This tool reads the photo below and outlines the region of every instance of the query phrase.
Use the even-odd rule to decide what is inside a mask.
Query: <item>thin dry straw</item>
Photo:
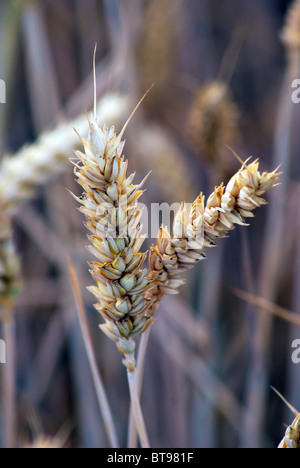
[[[94,383],[99,407],[102,414],[109,441],[112,448],[119,448],[119,443],[113,419],[108,400],[102,380],[98,369],[93,350],[92,343],[86,319],[86,315],[80,291],[79,283],[75,271],[72,261],[68,259],[73,291],[76,302],[78,321],[79,319],[80,328],[90,368]]]
[[[295,326],[300,327],[300,318],[298,314],[294,313],[289,310],[279,306],[265,299],[244,291],[237,289],[233,289],[236,296],[249,303],[259,308],[257,310],[266,311],[277,317],[281,318],[281,319],[290,323]]]

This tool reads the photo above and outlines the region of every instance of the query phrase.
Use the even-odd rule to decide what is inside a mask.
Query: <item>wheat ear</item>
[[[135,348],[134,338],[141,333],[150,325],[151,321],[146,314],[150,304],[149,300],[144,297],[151,283],[147,270],[140,269],[148,254],[140,252],[143,241],[140,222],[141,214],[137,202],[143,191],[139,189],[144,185],[145,178],[139,185],[132,185],[134,174],[127,176],[127,163],[122,155],[124,144],[121,140],[121,135],[117,135],[113,128],[109,129],[105,126],[102,131],[93,117],[90,123],[90,131],[87,139],[81,139],[86,153],[75,152],[81,162],[75,163],[75,173],[78,182],[84,189],[83,195],[79,198],[74,196],[81,205],[80,211],[84,214],[87,220],[86,226],[92,234],[88,237],[92,245],[88,248],[98,261],[91,263],[91,273],[97,284],[88,288],[99,301],[95,306],[106,322],[100,327],[105,334],[116,343],[124,358],[123,363],[128,370],[133,372],[135,368],[134,352]]]
[[[226,236],[230,230],[234,229],[236,224],[246,225],[245,218],[254,216],[252,212],[256,208],[264,205],[266,201],[261,196],[276,184],[280,174],[276,170],[271,173],[266,172],[260,173],[258,160],[249,165],[243,164],[242,168],[232,177],[226,187],[222,184],[214,190],[205,204],[204,195],[200,194],[188,210],[183,203],[175,218],[173,238],[164,226],[160,229],[156,246],[152,246],[150,254],[150,263],[151,275],[154,279],[153,287],[147,296],[155,299],[153,311],[155,311],[155,304],[161,299],[164,294],[177,294],[179,287],[183,284],[182,273],[190,269],[197,263],[205,258],[205,248],[214,246],[217,239]]]

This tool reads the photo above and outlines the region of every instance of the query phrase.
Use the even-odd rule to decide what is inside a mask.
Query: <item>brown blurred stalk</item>
[[[4,339],[6,346],[6,364],[3,365],[2,379],[3,381],[2,385],[3,389],[3,412],[4,442],[5,448],[16,448],[17,444],[17,412],[16,405],[15,358],[16,343],[15,340],[15,320],[12,313],[7,313],[7,319],[3,321],[3,329]]]
[[[79,323],[81,332],[93,379],[100,409],[102,415],[109,440],[111,448],[118,448],[119,446],[118,439],[110,408],[104,387],[97,365],[94,354],[90,335],[87,322],[83,303],[80,292],[79,284],[77,278],[71,259],[69,259],[69,267],[74,295],[76,301]]]

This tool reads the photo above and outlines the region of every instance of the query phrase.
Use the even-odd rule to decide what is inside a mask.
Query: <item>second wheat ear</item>
[[[267,203],[261,196],[275,185],[280,175],[276,170],[271,173],[259,171],[259,163],[256,161],[249,165],[243,163],[242,167],[231,179],[226,186],[222,184],[213,191],[205,205],[205,199],[201,192],[188,211],[183,204],[175,218],[172,237],[166,228],[161,228],[157,241],[157,245],[151,248],[150,259],[151,276],[154,278],[153,287],[148,295],[154,303],[152,307],[156,308],[154,304],[159,302],[164,294],[177,294],[179,286],[185,281],[181,278],[183,272],[188,270],[205,257],[205,251],[207,247],[215,246],[218,239],[226,236],[230,230],[234,229],[235,225],[247,225],[245,219],[253,216],[253,210]]]

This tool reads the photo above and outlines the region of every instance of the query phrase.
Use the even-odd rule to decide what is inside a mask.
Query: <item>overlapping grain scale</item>
[[[293,422],[286,430],[284,438],[283,438],[278,447],[279,448],[300,448],[300,414],[298,414]]]
[[[254,216],[252,210],[267,203],[261,196],[276,184],[280,174],[276,171],[270,173],[266,172],[260,173],[258,160],[247,166],[243,166],[231,179],[226,187],[222,184],[211,194],[206,203],[202,194],[194,202],[188,210],[184,204],[175,217],[173,238],[164,226],[160,230],[156,246],[152,246],[150,254],[150,262],[151,276],[156,279],[154,283],[156,287],[151,290],[148,296],[157,301],[165,294],[177,294],[179,286],[183,284],[182,273],[188,270],[205,257],[205,248],[214,246],[217,239],[226,236],[228,232],[234,228],[236,224],[245,225],[245,218]]]
[[[134,371],[135,367],[134,352],[135,348],[134,337],[142,333],[150,324],[152,319],[147,316],[150,300],[144,297],[151,283],[147,270],[141,268],[148,254],[140,252],[144,239],[141,233],[142,227],[140,223],[141,212],[138,208],[138,200],[143,192],[141,189],[144,183],[145,179],[138,185],[133,185],[134,174],[127,176],[127,169],[128,163],[122,155],[124,144],[121,140],[121,136],[116,134],[113,127],[100,129],[96,121],[92,118],[88,139],[82,139],[85,153],[80,152],[76,153],[80,161],[74,168],[78,183],[85,189],[81,198],[75,197],[82,205],[80,209],[87,219],[86,226],[91,233],[89,237],[91,242],[90,251],[98,259],[91,264],[91,273],[97,285],[88,288],[96,297],[98,302],[95,306],[105,321],[100,327],[107,336],[117,343],[118,348],[124,357],[123,362],[129,371]]]

